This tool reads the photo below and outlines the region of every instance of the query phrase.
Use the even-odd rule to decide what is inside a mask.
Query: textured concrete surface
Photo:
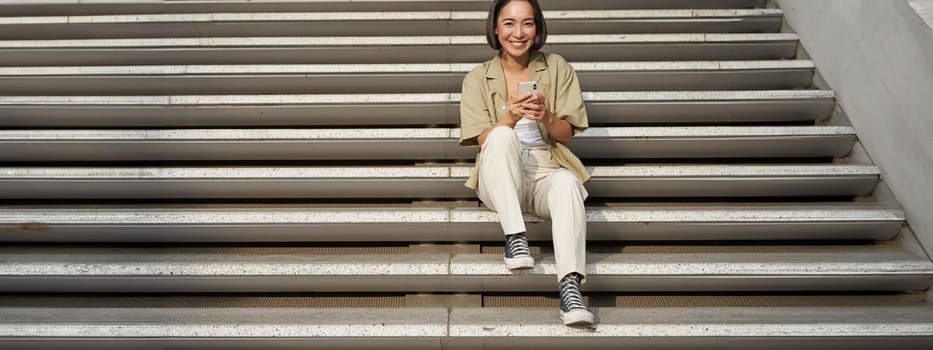
[[[933,28],[933,2],[926,0],[915,0],[913,1],[908,1],[911,7],[932,30]]]
[[[837,92],[840,105],[858,132],[861,141],[871,158],[880,168],[886,183],[907,212],[909,224],[929,253],[933,246],[933,191],[933,123],[929,113],[933,108],[933,65],[924,63],[933,61],[933,32],[907,1],[837,0],[816,1],[798,0],[778,0],[777,4],[786,11],[786,22],[801,36],[802,44],[817,65],[828,86]]]
[[[0,337],[29,337],[33,336],[52,337],[406,337],[437,337],[446,335],[448,312],[446,308],[307,308],[245,308],[109,309],[0,309],[0,314],[4,320],[0,322]]]
[[[933,321],[929,307],[881,307],[862,306],[847,308],[795,308],[791,307],[727,308],[593,308],[599,323],[595,327],[582,329],[566,327],[558,323],[555,317],[556,311],[537,309],[454,308],[451,312],[450,336],[479,337],[537,337],[541,336],[586,337],[747,337],[820,337],[833,335],[850,336],[919,335],[929,336],[933,333]],[[914,319],[917,323],[902,323],[905,318]],[[866,320],[859,323],[845,323],[852,319]],[[760,322],[763,314],[768,315],[767,322]]]
[[[14,224],[28,222],[40,222],[46,224],[94,224],[107,225],[130,224],[197,224],[336,223],[498,223],[498,217],[496,213],[487,209],[283,209],[200,209],[195,208],[173,209],[115,208],[81,209],[56,208],[34,209],[11,207],[0,207],[0,224]],[[587,221],[591,223],[604,222],[679,222],[683,223],[704,222],[712,223],[775,222],[903,221],[903,212],[897,209],[877,208],[872,209],[837,207],[804,209],[784,207],[772,208],[751,208],[739,206],[733,208],[681,207],[677,208],[588,208]],[[525,222],[543,222],[542,218],[525,213]]]
[[[55,308],[0,308],[4,320],[0,325],[0,336],[35,337],[218,337],[222,336],[237,337],[263,336],[268,337],[374,337],[387,336],[410,337],[518,337],[523,338],[559,336],[579,338],[590,337],[762,337],[923,336],[933,335],[933,321],[929,307],[854,305],[850,307],[682,307],[592,308],[600,323],[592,328],[571,328],[560,325],[556,310],[535,308],[423,308],[387,309],[274,309],[258,312],[254,309],[179,308],[170,310],[125,308],[104,310]],[[866,320],[859,323],[842,322],[851,319]],[[767,320],[760,319],[761,314],[770,315]]]
[[[213,336],[227,342],[269,340],[328,341],[393,342],[415,337],[452,350],[473,340],[471,348],[618,347],[634,338],[656,347],[673,344],[710,347],[767,341],[812,342],[840,336],[862,345],[868,337],[933,336],[928,310],[861,310],[845,309],[791,308],[642,309],[596,310],[599,326],[578,330],[561,326],[555,310],[441,310],[414,315],[396,310],[343,310],[288,312],[245,310],[234,316],[202,309],[174,315],[167,309],[149,324],[145,310],[103,310],[95,314],[0,308],[0,334],[57,336],[78,346],[75,337],[147,337],[168,347]],[[25,291],[196,292],[477,292],[554,292],[553,257],[543,253],[535,270],[514,273],[503,269],[500,254],[317,254],[307,247],[173,247],[99,248],[0,244],[0,269],[8,270],[0,289]],[[422,94],[457,90],[434,88],[415,94],[392,90],[393,94],[302,95],[321,91],[238,92],[165,89],[163,97],[140,91],[78,93],[86,95],[134,95],[125,97],[79,96],[53,91],[0,95],[8,123],[30,117],[43,132],[9,134],[25,138],[106,139],[110,135],[130,141],[173,140],[283,140],[452,139],[457,129],[333,130],[138,130],[123,134],[89,130],[66,133],[48,128],[82,126],[81,115],[96,115],[99,128],[121,127],[110,118],[144,118],[157,114],[183,121],[211,114],[216,120],[204,127],[237,128],[236,118],[268,121],[287,112],[304,119],[294,125],[319,127],[325,122],[308,120],[324,114],[346,124],[351,114],[383,116],[399,127],[398,115],[411,116],[421,124],[453,124],[458,94]],[[917,291],[926,288],[933,270],[929,261],[894,243],[856,244],[822,242],[806,247],[771,243],[712,246],[684,243],[633,244],[623,247],[595,244],[589,258],[590,291],[740,292],[873,291]],[[10,41],[28,46],[4,51],[3,65],[167,64],[134,68],[108,67],[12,67],[10,74],[40,81],[50,75],[114,75],[173,75],[173,85],[193,75],[290,74],[313,79],[319,73],[438,72],[461,75],[471,65],[250,65],[254,60],[269,63],[355,63],[336,51],[390,63],[407,51],[420,61],[477,62],[477,57],[462,58],[463,50],[486,49],[481,36],[439,36],[423,47],[408,47],[420,37],[267,37],[245,38]],[[775,115],[813,115],[820,125],[837,98],[831,90],[805,90],[808,85],[777,78],[767,86],[746,83],[783,74],[808,81],[814,63],[790,60],[786,62],[584,62],[576,67],[593,75],[622,71],[606,78],[670,76],[681,85],[640,89],[689,91],[587,92],[594,116],[612,116],[593,123],[626,123],[633,114],[653,123],[705,123],[710,113],[733,119],[715,119],[719,124],[769,121]],[[416,183],[443,198],[470,196],[434,184],[455,184],[459,189],[468,166],[283,168],[266,167],[83,167],[72,171],[46,168],[0,170],[4,176],[22,176],[23,182],[3,182],[13,192],[32,193],[98,186],[93,192],[123,191],[135,199],[175,190],[205,197],[244,190],[295,198],[327,186],[369,197],[392,178],[397,184]],[[701,202],[693,208],[653,207],[590,208],[586,213],[600,239],[696,240],[678,230],[722,240],[748,239],[752,234],[730,236],[740,226],[776,239],[886,240],[892,237],[861,236],[850,232],[899,230],[904,214],[893,204],[873,208],[787,203],[785,208],[732,207],[721,202]],[[377,210],[220,210],[188,211],[181,207],[150,211],[85,209],[52,213],[38,206],[6,217],[0,207],[0,231],[70,226],[114,225],[104,230],[154,234],[165,224],[243,235],[277,235],[270,228],[280,224],[298,232],[304,222],[316,226],[297,241],[325,243],[323,231],[336,238],[347,223],[380,226],[393,233],[408,223],[439,223],[475,232],[462,241],[492,241],[499,237],[478,235],[470,222],[495,229],[496,214],[481,209]],[[716,195],[739,196],[751,187],[774,190],[779,197],[801,195],[785,188],[847,187],[866,178],[871,190],[881,173],[872,165],[850,165],[837,163],[766,166],[665,166],[595,167],[597,195],[612,187],[624,194],[628,186],[646,188],[674,187],[666,196],[689,196],[690,188],[727,188]],[[580,35],[553,36],[554,48],[573,52],[606,51],[583,59],[650,60],[655,57],[628,57],[622,50],[665,59],[728,59],[733,51],[772,59],[791,58],[797,43],[795,34],[698,34],[624,35],[619,31],[603,37]],[[583,138],[706,138],[853,137],[851,127],[746,127],[593,128]],[[274,14],[188,15],[193,22],[277,21]],[[693,22],[728,22],[729,11],[669,11]],[[116,22],[172,20],[171,16],[113,15],[83,19]],[[547,226],[539,217],[527,216],[534,243],[545,245]],[[295,13],[282,18],[291,21],[337,19],[340,14]],[[746,87],[693,86],[683,82],[705,77]],[[446,21],[456,13],[443,11],[398,18]],[[628,11],[646,24],[659,23],[657,12]],[[351,15],[352,21],[393,17],[378,11]],[[436,240],[422,228],[411,241],[455,241],[447,237]],[[436,6],[473,5],[481,1],[415,2]],[[42,119],[43,113],[72,119],[72,126]],[[604,233],[610,224],[614,230],[637,232],[640,237]],[[445,122],[419,120],[425,114],[445,115]],[[391,190],[400,198],[416,188],[401,186]],[[463,14],[465,20],[483,20],[480,11]],[[653,119],[657,114],[680,115],[680,120]],[[616,3],[652,5],[646,0],[608,1]],[[571,19],[581,14],[562,10],[554,15]],[[43,45],[50,43],[74,45],[61,51]],[[378,1],[360,6],[390,6],[396,2]],[[362,242],[387,242],[371,233]],[[191,65],[224,62],[241,64],[233,66]],[[155,118],[155,126],[165,127],[173,122]],[[649,235],[665,232],[672,235],[659,239]],[[161,77],[145,84],[170,83]],[[779,15],[780,11],[763,9],[754,11]]]
[[[54,254],[43,256],[40,252],[20,254],[3,254],[5,262],[0,265],[0,275],[11,276],[43,275],[48,276],[159,276],[165,277],[194,276],[210,277],[235,276],[257,277],[266,276],[372,276],[376,277],[401,276],[427,276],[448,275],[448,254],[371,254],[327,255],[286,253],[254,254],[215,254],[181,253],[154,254],[143,249],[122,249],[106,254],[100,249],[84,254],[79,250],[71,251],[68,256]]]
[[[933,263],[904,251],[878,251],[868,248],[834,246],[820,247],[758,247],[750,246],[735,252],[719,251],[714,247],[708,247],[708,252],[641,253],[624,251],[618,254],[603,254],[591,253],[587,255],[586,273],[590,276],[611,276],[615,275],[644,276],[758,276],[807,275],[823,276],[842,275],[881,275],[894,271],[898,274],[933,274]],[[515,272],[505,269],[500,256],[490,254],[456,254],[451,259],[451,274],[468,276],[523,275],[556,275],[556,267],[553,256],[549,254],[539,254],[534,269]]]

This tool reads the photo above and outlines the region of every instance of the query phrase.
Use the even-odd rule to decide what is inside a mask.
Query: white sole
[[[525,269],[532,269],[535,263],[534,258],[530,256],[525,257],[509,258],[504,258],[505,265],[508,269],[512,270]]]
[[[586,310],[573,310],[567,313],[562,312],[561,315],[564,325],[569,326],[589,326],[594,324],[594,317],[592,313]]]

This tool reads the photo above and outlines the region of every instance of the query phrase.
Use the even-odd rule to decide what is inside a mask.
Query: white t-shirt
[[[515,125],[514,130],[520,142],[522,149],[547,149],[546,145],[543,140],[542,136],[536,122],[530,119],[522,118]]]

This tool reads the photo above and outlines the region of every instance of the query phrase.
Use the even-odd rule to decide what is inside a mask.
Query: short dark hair
[[[486,37],[488,45],[497,51],[502,49],[497,36],[496,31],[498,16],[501,9],[508,3],[514,0],[494,0],[490,7],[487,19],[486,32]],[[542,9],[537,0],[527,0],[531,5],[534,12],[534,21],[536,29],[536,35],[533,46],[533,50],[539,50],[545,45],[547,36],[547,27],[544,18]]]

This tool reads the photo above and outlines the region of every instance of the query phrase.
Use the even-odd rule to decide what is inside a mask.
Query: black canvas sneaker
[[[527,239],[524,233],[506,235],[506,240],[504,252],[504,261],[507,268],[511,270],[520,269],[530,269],[534,267],[534,259],[531,254]]]
[[[561,317],[565,325],[570,326],[588,326],[594,324],[594,316],[587,308],[579,288],[580,284],[580,276],[576,273],[570,273],[563,277],[559,283]]]

